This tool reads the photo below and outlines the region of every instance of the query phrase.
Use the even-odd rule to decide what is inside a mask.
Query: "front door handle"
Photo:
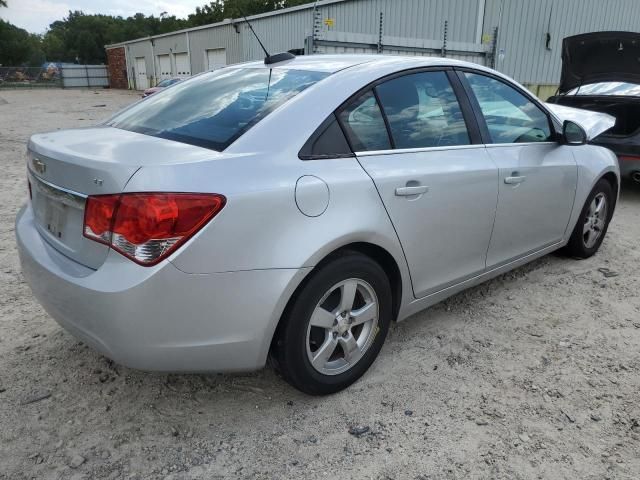
[[[522,183],[526,180],[526,176],[522,176],[516,175],[514,176],[509,176],[504,179],[504,183],[507,184],[512,185],[516,185]],[[513,173],[517,174],[517,171]]]
[[[413,196],[423,194],[429,191],[429,186],[407,186],[405,187],[399,187],[395,189],[395,196]]]

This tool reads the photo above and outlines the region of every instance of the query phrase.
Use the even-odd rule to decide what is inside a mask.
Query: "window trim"
[[[558,143],[558,133],[552,116],[539,99],[538,99],[525,89],[521,88],[517,85],[499,76],[492,73],[467,67],[454,67],[454,70],[467,96],[479,126],[483,142],[487,146],[512,146],[517,145],[521,146],[543,144]],[[478,100],[465,74],[470,73],[491,78],[504,84],[522,95],[539,108],[546,117],[552,139],[542,142],[531,142],[495,143],[493,142],[483,113]]]
[[[353,155],[332,155],[298,156],[303,161],[348,158],[360,156],[383,155],[398,153],[416,153],[428,151],[436,151],[471,148],[480,146],[493,147],[537,145],[558,143],[558,125],[554,122],[554,118],[544,106],[542,102],[528,91],[489,71],[475,69],[471,67],[447,66],[432,66],[415,67],[391,73],[366,84],[351,95],[336,108],[328,117],[335,115]],[[445,72],[461,109],[469,137],[470,143],[466,145],[459,145],[439,147],[425,147],[401,149],[395,148],[395,144],[386,114],[377,94],[376,87],[381,84],[399,77],[425,72]],[[538,107],[546,115],[553,139],[545,142],[501,143],[492,143],[486,123],[478,102],[463,72],[487,76],[501,82],[517,91]],[[371,151],[358,151],[354,149],[346,129],[340,118],[340,113],[354,100],[369,91],[373,91],[374,97],[383,117],[391,149]],[[316,137],[316,131],[309,137]],[[326,118],[318,128],[326,123]]]
[[[466,93],[454,72],[454,67],[450,66],[429,66],[427,67],[416,67],[395,72],[377,79],[364,86],[355,92],[340,105],[334,112],[342,129],[346,135],[346,130],[340,118],[340,113],[355,99],[371,90],[372,90],[384,119],[388,137],[392,146],[394,145],[391,132],[384,108],[379,101],[375,88],[381,84],[399,77],[413,74],[429,72],[444,72],[447,77],[455,95],[463,115],[469,138],[470,143],[466,145],[447,146],[446,148],[472,147],[484,144],[479,125],[478,120]],[[419,148],[402,149],[396,148],[375,151],[377,152],[405,153],[424,151],[443,148],[441,147],[423,147]],[[356,156],[365,152],[359,152],[354,149],[347,134],[347,141]]]
[[[404,149],[384,150],[359,151],[354,153],[358,157],[375,156],[399,154],[407,154],[429,152],[472,149],[482,148],[486,147],[482,144],[467,144],[465,145],[437,146],[427,147],[408,148]]]
[[[381,112],[389,140],[389,143],[392,151],[396,149],[395,140],[393,136],[390,124],[384,107],[380,99],[377,88],[378,84],[374,87],[372,87],[372,91],[379,109]]]
[[[471,144],[483,144],[483,141],[480,124],[474,110],[471,102],[463,85],[454,69],[447,72],[447,75],[454,91],[458,99],[459,104],[463,114],[469,135]]]
[[[349,134],[352,130],[350,126],[344,124],[341,118],[341,115],[347,107],[349,107],[352,101],[356,100],[365,95],[371,92],[377,106],[381,114],[387,135],[387,138],[391,147],[393,142],[388,125],[388,121],[378,99],[378,96],[373,88],[369,89],[365,88],[360,90],[354,95],[353,95],[337,109],[332,114],[336,117],[338,124],[342,130],[344,135],[351,150],[355,155],[356,150],[353,145]],[[385,152],[386,150],[380,150]]]

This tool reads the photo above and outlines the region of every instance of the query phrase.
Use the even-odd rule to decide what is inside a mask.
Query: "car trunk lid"
[[[631,32],[604,31],[606,32],[595,32],[567,37],[563,40],[562,51],[562,68],[559,92],[563,94],[583,85],[601,82],[619,82],[640,83],[640,34]]]
[[[141,166],[198,161],[217,157],[219,153],[171,141],[109,127],[90,128],[61,131],[31,136],[28,147],[28,174],[31,191],[31,200],[37,228],[45,240],[66,256],[90,268],[97,269],[105,260],[109,247],[83,237],[84,212],[86,199],[89,195],[112,194],[121,193],[130,178]]]

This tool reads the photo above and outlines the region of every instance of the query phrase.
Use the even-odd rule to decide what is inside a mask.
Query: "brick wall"
[[[127,89],[128,87],[126,62],[125,51],[124,47],[118,47],[116,48],[107,49],[107,60],[110,79],[110,87],[112,88]]]

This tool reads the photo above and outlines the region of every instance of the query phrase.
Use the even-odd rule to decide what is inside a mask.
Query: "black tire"
[[[584,205],[572,234],[568,243],[564,250],[566,254],[573,257],[585,259],[590,257],[598,251],[606,235],[610,221],[612,217],[615,205],[615,198],[613,189],[610,183],[604,179],[600,179],[595,186],[589,195]],[[600,195],[605,195],[607,210],[600,233],[594,244],[589,245],[585,238],[584,228],[590,218],[590,207],[595,198]]]
[[[344,389],[360,378],[375,360],[385,340],[392,316],[392,297],[389,279],[380,265],[370,258],[357,252],[347,251],[319,268],[306,280],[289,305],[276,332],[271,351],[271,360],[276,370],[290,384],[303,392],[313,395],[324,395],[334,393]],[[308,352],[310,325],[311,317],[319,303],[334,286],[350,279],[362,280],[373,289],[377,298],[378,312],[377,328],[371,328],[368,345],[362,356],[344,372],[332,375],[320,373],[312,364]],[[322,330],[325,340],[338,334]],[[351,329],[343,335],[350,335]],[[356,293],[356,298],[362,294]]]

